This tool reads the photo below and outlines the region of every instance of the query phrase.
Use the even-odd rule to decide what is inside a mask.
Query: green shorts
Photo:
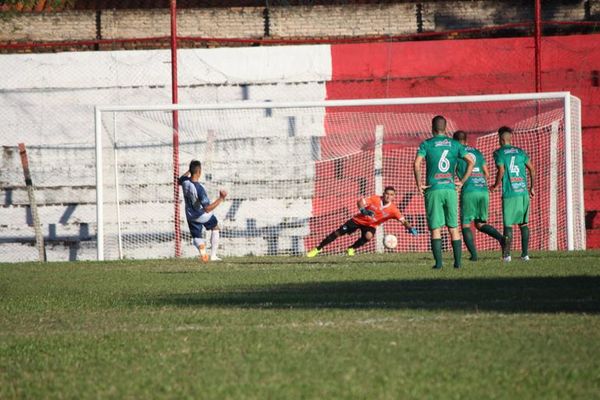
[[[504,226],[511,226],[515,224],[524,224],[528,223],[529,212],[529,208],[530,200],[528,195],[524,196],[518,196],[506,198],[502,198],[503,220]]]
[[[488,217],[489,199],[489,193],[486,191],[469,191],[461,194],[460,204],[461,208],[461,222],[463,225],[470,224],[473,220],[481,222],[487,222]]]
[[[440,190],[428,191],[425,194],[425,206],[428,225],[430,230],[436,229],[445,226],[452,228],[458,227],[457,208],[457,194],[455,190],[441,189]]]

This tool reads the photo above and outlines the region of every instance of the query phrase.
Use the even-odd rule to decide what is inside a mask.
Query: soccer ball
[[[389,249],[393,249],[396,248],[398,243],[397,238],[396,236],[389,234],[388,234],[384,236],[384,238],[383,242],[385,247]]]

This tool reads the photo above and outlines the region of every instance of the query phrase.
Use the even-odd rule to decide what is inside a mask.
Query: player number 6
[[[444,150],[442,153],[441,157],[438,164],[438,169],[442,172],[446,172],[449,170],[450,166],[450,162],[446,157],[449,151],[450,150]]]

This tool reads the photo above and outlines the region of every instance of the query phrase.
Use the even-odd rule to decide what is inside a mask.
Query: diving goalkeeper
[[[311,258],[317,256],[322,250],[326,246],[334,241],[341,236],[354,233],[355,231],[360,230],[362,235],[346,250],[348,256],[355,256],[356,250],[371,240],[374,236],[377,227],[390,219],[395,219],[401,222],[412,236],[419,234],[404,217],[393,202],[396,195],[396,191],[394,187],[389,186],[384,189],[383,195],[373,195],[369,197],[358,200],[357,205],[360,212],[354,216],[322,240],[320,244],[307,253],[307,257]]]

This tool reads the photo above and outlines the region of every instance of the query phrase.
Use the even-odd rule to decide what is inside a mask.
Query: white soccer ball
[[[398,241],[396,236],[394,235],[388,234],[384,236],[384,238],[383,242],[385,247],[389,249],[393,249],[397,247]]]

